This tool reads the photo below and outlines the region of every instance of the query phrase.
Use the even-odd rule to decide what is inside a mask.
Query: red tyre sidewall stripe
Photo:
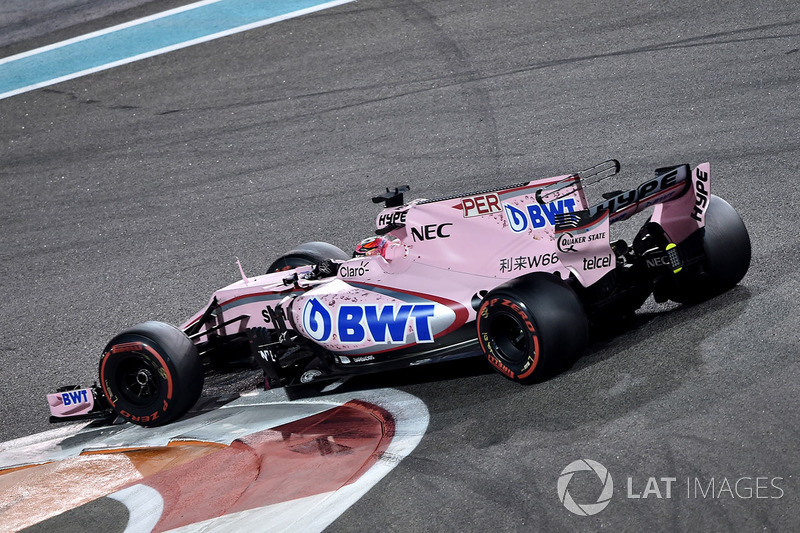
[[[529,316],[525,311],[521,311],[523,320],[533,328],[532,334],[534,345],[534,354],[532,363],[530,368],[522,374],[516,376],[516,379],[523,379],[531,375],[536,368],[538,363],[539,353],[539,341],[535,326]],[[485,344],[481,332],[481,324],[483,311],[489,304],[498,300],[498,298],[494,298],[484,301],[478,311],[476,327],[478,334],[479,343],[484,353],[491,355],[491,352]],[[503,299],[503,304],[510,308],[512,301]],[[490,357],[489,362],[497,366]]]
[[[481,333],[481,329],[482,315],[485,308],[487,308],[490,302],[485,298],[483,302],[478,310],[477,315],[476,329],[477,329],[479,343],[484,353],[489,353],[489,351],[484,343]]]
[[[531,334],[533,339],[533,360],[530,368],[522,374],[518,376],[519,379],[523,379],[527,377],[536,369],[539,355],[539,343],[537,331],[532,319],[526,305],[525,309],[520,309],[518,313],[525,323],[527,328]]]
[[[170,370],[165,361],[158,352],[148,345],[140,342],[141,347],[145,349],[149,353],[156,358],[165,372],[168,387],[167,392],[167,399],[171,400],[173,395],[173,382]],[[112,397],[106,387],[105,382],[105,367],[110,354],[114,353],[114,349],[119,345],[114,345],[104,354],[100,370],[100,380],[105,396],[114,408],[116,404],[112,401]],[[132,343],[123,343],[127,345]]]
[[[165,372],[168,386],[167,395],[167,399],[171,400],[173,393],[173,382],[169,368],[166,363],[164,359],[151,347],[144,343],[144,348],[152,355],[158,360]]]
[[[530,368],[524,373],[518,376],[518,378],[523,379],[527,377],[536,369],[538,361],[539,353],[539,347],[538,336],[534,331],[533,335],[534,343],[534,355],[532,364]]]
[[[110,394],[106,387],[105,382],[105,367],[108,360],[109,356],[112,352],[112,349],[104,353],[100,369],[100,380],[102,388],[106,398],[113,407],[115,407],[114,397]]]

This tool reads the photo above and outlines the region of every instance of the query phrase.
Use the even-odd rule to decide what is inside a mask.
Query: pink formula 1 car
[[[612,159],[583,172],[467,194],[403,203],[404,186],[372,199],[385,206],[377,216],[376,236],[362,241],[351,255],[327,243],[311,242],[300,246],[276,260],[264,275],[247,277],[215,292],[206,306],[179,328],[150,321],[124,331],[107,343],[99,364],[100,386],[67,389],[48,396],[53,419],[112,413],[143,426],[163,425],[185,414],[201,396],[205,367],[249,365],[263,370],[266,388],[334,382],[348,376],[481,354],[505,377],[523,383],[535,382],[571,365],[587,347],[589,325],[633,313],[652,293],[657,301],[696,302],[734,287],[748,271],[751,254],[749,236],[740,217],[728,203],[710,193],[710,165],[664,167],[635,189],[605,193],[601,203],[588,204],[583,186],[614,176],[620,164]],[[653,206],[654,210],[631,244],[610,238],[610,225]]]

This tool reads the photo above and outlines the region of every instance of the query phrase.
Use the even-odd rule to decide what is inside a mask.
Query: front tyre
[[[480,345],[489,363],[509,379],[523,383],[540,381],[571,365],[584,351],[588,343],[588,320],[579,299],[573,290],[556,275],[541,273],[533,273],[502,284],[488,293],[478,311],[477,326]]]
[[[136,424],[149,427],[164,425],[182,416],[192,407],[201,394],[204,378],[202,363],[195,346],[183,332],[167,324],[151,321],[133,327],[114,337],[105,348],[99,366],[100,382],[106,396],[117,414]]]
[[[352,257],[339,248],[329,243],[315,241],[302,244],[281,256],[272,263],[267,270],[267,273],[289,270],[302,266],[318,264],[329,259],[346,261]]]

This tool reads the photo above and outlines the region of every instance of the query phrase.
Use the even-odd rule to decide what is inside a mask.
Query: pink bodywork
[[[373,355],[420,343],[432,342],[474,320],[480,299],[489,291],[508,280],[533,272],[553,272],[565,279],[571,274],[584,286],[592,285],[617,266],[608,230],[611,223],[656,205],[652,220],[661,224],[674,243],[679,243],[703,225],[708,193],[709,163],[704,163],[691,171],[691,190],[686,182],[662,190],[657,194],[618,213],[601,212],[587,225],[556,233],[554,215],[589,209],[579,178],[565,175],[494,191],[432,201],[416,200],[399,207],[382,209],[375,222],[378,230],[392,223],[401,226],[391,230],[377,253],[344,261],[336,276],[315,280],[302,279],[311,267],[241,279],[213,294],[221,308],[214,317],[216,325],[242,315],[247,318],[224,327],[225,335],[256,327],[273,328],[267,306],[285,316],[289,327],[323,347],[338,354],[342,363],[368,361]],[[537,202],[537,191],[572,178],[574,183],[565,194],[548,203]],[[183,325],[185,329],[201,318],[203,309]],[[286,286],[284,279],[297,272],[299,280]]]

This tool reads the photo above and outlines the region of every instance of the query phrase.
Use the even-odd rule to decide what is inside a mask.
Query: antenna
[[[245,284],[245,285],[249,285],[249,281],[247,277],[244,272],[243,268],[240,261],[238,257],[237,256],[236,260],[240,273]]]

